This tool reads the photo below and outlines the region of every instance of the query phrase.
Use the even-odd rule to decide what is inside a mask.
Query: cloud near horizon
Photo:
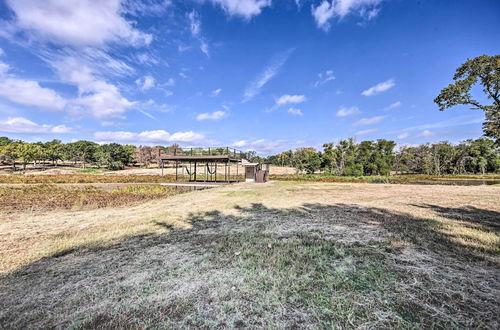
[[[95,132],[94,137],[97,141],[106,142],[122,142],[135,144],[146,143],[191,143],[198,142],[204,138],[203,134],[192,132],[194,131],[178,132],[171,134],[164,130],[153,130],[151,131],[145,131],[137,133],[124,131],[117,131]]]

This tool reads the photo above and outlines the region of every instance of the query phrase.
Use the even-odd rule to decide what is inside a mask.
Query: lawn
[[[37,210],[0,211],[0,328],[70,327],[75,328],[173,328],[186,327],[299,328],[462,327],[498,328],[500,295],[500,188],[493,186],[457,186],[381,184],[276,182],[267,184],[240,184],[167,196],[130,205],[110,205],[89,209],[60,208]]]

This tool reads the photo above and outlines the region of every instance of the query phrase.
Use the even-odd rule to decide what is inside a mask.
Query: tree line
[[[25,171],[28,163],[40,163],[51,162],[55,167],[60,162],[71,162],[76,165],[77,163],[85,168],[88,166],[96,166],[112,170],[122,169],[124,166],[137,163],[148,165],[155,162],[158,163],[161,156],[168,148],[158,147],[123,145],[117,143],[103,144],[101,145],[94,142],[82,140],[70,143],[63,143],[59,140],[54,140],[43,143],[41,142],[29,143],[18,140],[12,140],[6,137],[0,137],[0,162],[11,165],[16,171],[16,164],[20,164]],[[179,148],[175,145],[170,147]]]
[[[486,138],[470,139],[455,145],[448,142],[429,143],[416,146],[401,146],[396,150],[397,145],[394,141],[382,139],[357,143],[352,138],[333,143],[325,143],[321,151],[311,147],[289,150],[266,158],[258,157],[254,151],[247,152],[249,160],[269,163],[274,165],[294,167],[300,172],[311,173],[319,172],[342,176],[387,175],[391,173],[426,174],[432,175],[477,173],[482,174],[500,172],[500,150],[494,140]],[[145,146],[123,145],[117,143],[103,144],[83,140],[64,144],[59,140],[31,143],[0,137],[0,162],[11,165],[15,171],[17,163],[25,170],[28,163],[40,164],[49,162],[56,166],[63,161],[84,167],[95,166],[112,170],[122,169],[125,165],[138,165],[147,166],[153,163],[159,163],[162,157],[181,148],[175,144],[171,146]]]
[[[396,143],[390,140],[380,139],[376,141],[364,141],[357,143],[351,138],[336,143],[327,143],[323,145],[323,150],[319,151],[314,148],[302,148],[287,151],[267,157],[266,161],[274,165],[294,167],[298,170],[308,173],[314,173],[318,171],[335,175],[346,176],[377,175],[387,175],[391,173],[408,174],[427,174],[431,175],[454,174],[465,174],[472,173],[476,174],[495,173],[500,172],[500,150],[493,140],[486,138],[470,139],[455,145],[448,142],[429,143],[416,146],[402,146],[396,150]]]

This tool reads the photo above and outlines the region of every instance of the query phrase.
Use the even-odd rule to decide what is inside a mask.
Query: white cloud
[[[303,114],[301,110],[297,108],[289,108],[287,112],[293,115],[300,116],[304,115]]]
[[[379,83],[374,86],[373,86],[362,92],[362,95],[366,96],[370,96],[378,94],[382,92],[386,91],[395,86],[395,82],[394,79],[389,79],[389,80]]]
[[[422,131],[419,135],[418,133],[417,137],[422,138],[427,138],[431,137],[435,135],[435,132],[433,132],[429,130],[426,130]]]
[[[135,82],[140,88],[143,91],[149,90],[155,86],[155,81],[154,77],[150,76],[151,75],[147,75],[145,76],[140,78],[135,81]]]
[[[278,106],[289,104],[296,104],[301,103],[307,100],[305,96],[303,95],[293,95],[285,94],[276,100],[276,105],[280,105]]]
[[[9,68],[7,64],[0,62],[0,96],[13,102],[24,105],[37,107],[49,110],[63,110],[66,105],[67,101],[54,90],[40,86],[39,82],[18,78],[11,74],[8,74]]]
[[[153,130],[151,131],[145,131],[138,133],[123,131],[95,132],[94,137],[96,140],[106,142],[117,142],[134,143],[138,144],[143,143],[172,143],[176,142],[187,143],[196,142],[204,139],[204,135],[190,131],[184,132],[178,132],[171,134],[164,130]]]
[[[405,132],[403,133],[398,135],[397,138],[398,140],[402,140],[407,138],[411,135],[407,132]]]
[[[12,117],[14,118],[9,118],[0,122],[0,132],[12,133],[35,134],[39,134],[41,133],[46,134],[50,133],[59,134],[71,133],[72,129],[64,125],[57,125],[57,126],[45,124],[38,124],[25,118],[21,117]]]
[[[121,0],[92,1],[86,0],[60,1],[16,0],[8,0],[7,3],[16,15],[16,27],[32,32],[38,36],[59,44],[82,46],[82,45],[99,46],[109,42],[119,42],[133,45],[150,44],[152,36],[144,33],[135,28],[132,23],[126,20],[122,15]]]
[[[315,83],[314,86],[317,87],[322,85],[326,83],[335,79],[335,77],[332,70],[327,70],[324,72],[322,72],[318,74],[318,79]]]
[[[203,120],[218,120],[223,118],[227,116],[227,113],[223,111],[215,111],[211,113],[202,113],[197,116],[196,119],[200,121]]]
[[[372,134],[378,132],[378,129],[376,128],[372,128],[374,129],[369,129],[357,131],[354,135],[358,136],[362,136]]]
[[[231,146],[236,147],[245,147],[247,145],[247,141],[245,140],[238,140],[240,141],[236,141],[231,144]]]
[[[283,140],[277,140],[259,139],[254,141],[243,140],[236,141],[231,144],[231,146],[236,148],[240,148],[246,151],[253,150],[259,154],[263,154],[265,155],[275,153],[279,151],[284,149],[285,145]]]
[[[358,107],[352,106],[354,107],[345,108],[347,107],[342,107],[337,111],[336,116],[339,117],[344,117],[361,113]]]
[[[354,123],[354,126],[364,126],[376,124],[382,121],[386,116],[374,116],[376,117],[367,118],[363,118]]]
[[[250,83],[245,90],[243,100],[243,102],[247,102],[260,93],[261,88],[266,84],[278,73],[280,69],[286,62],[293,51],[293,49],[290,49],[282,53],[275,55],[268,66],[257,76],[257,78]]]
[[[215,97],[216,96],[217,96],[221,93],[222,89],[220,88],[213,90],[211,94],[211,96]]]
[[[5,53],[3,49],[1,47],[0,49],[0,56],[3,56]]]
[[[135,104],[122,96],[119,90],[116,86],[96,77],[92,71],[87,67],[74,58],[66,58],[65,60],[54,64],[62,80],[74,84],[78,87],[78,97],[71,102],[70,113],[80,116],[88,113],[93,117],[98,119],[111,118],[123,118],[123,114]]]
[[[372,19],[378,15],[379,9],[375,7],[382,1],[380,0],[335,0],[337,1],[324,0],[317,6],[312,5],[312,14],[315,20],[317,26],[327,32],[331,27],[330,22],[332,18],[337,17],[342,18],[350,14],[356,13],[367,20]]]
[[[211,2],[220,5],[228,15],[233,16],[238,16],[242,17],[247,20],[251,18],[260,14],[263,8],[271,5],[271,0],[211,0]]]
[[[395,102],[386,107],[384,110],[387,111],[401,106],[403,104],[399,101]]]
[[[317,26],[322,29],[326,31],[328,31],[331,27],[329,22],[332,17],[334,16],[335,12],[335,8],[333,2],[330,2],[325,0],[320,4],[316,7],[312,6],[312,13],[315,20]]]

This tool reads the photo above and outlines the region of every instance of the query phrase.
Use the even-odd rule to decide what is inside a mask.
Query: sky
[[[482,135],[483,113],[461,105],[440,113],[433,100],[442,88],[451,83],[455,69],[469,58],[500,53],[500,1],[496,0],[310,0],[106,0],[0,0],[0,135],[27,141],[47,141],[55,138],[67,142],[83,139],[104,143],[114,142],[140,145],[229,146],[266,155],[300,147],[321,147],[324,143],[352,137],[358,141],[384,138],[405,145],[447,140],[455,143]]]

